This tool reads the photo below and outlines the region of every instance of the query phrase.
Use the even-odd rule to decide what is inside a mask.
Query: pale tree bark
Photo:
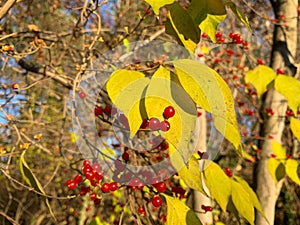
[[[191,195],[189,199],[188,204],[195,212],[197,216],[200,220],[202,224],[207,225],[213,224],[213,219],[212,212],[208,212],[204,213],[203,209],[200,207],[203,205],[207,206],[211,206],[212,203],[210,198],[200,192],[195,190],[191,190]],[[199,132],[198,133],[197,141],[196,145],[195,150],[202,152],[206,152],[206,143],[207,127],[205,115],[205,112],[202,108],[198,110],[202,115],[197,118],[197,122]],[[209,194],[209,191],[206,186],[203,182],[203,187],[206,193]]]
[[[270,225],[274,224],[275,216],[275,210],[276,202],[282,186],[282,181],[276,185],[269,172],[267,166],[267,162],[272,152],[272,141],[274,140],[281,143],[282,134],[284,129],[285,118],[285,114],[287,107],[287,101],[283,96],[273,89],[266,94],[261,109],[262,114],[264,114],[266,108],[271,108],[274,112],[274,116],[266,117],[261,128],[261,133],[265,139],[261,144],[262,153],[256,169],[256,191],[268,221]],[[298,15],[297,12],[298,4],[297,0],[273,0],[272,4],[276,15],[283,14],[285,18],[287,26],[276,25],[274,31],[272,55],[271,56],[271,67],[275,70],[278,68],[284,68],[286,75],[295,76],[297,69],[294,65],[294,57],[296,56],[297,36],[297,19]],[[268,223],[264,217],[257,213],[256,218],[256,225],[267,225]],[[273,136],[273,139],[269,138],[269,134]]]

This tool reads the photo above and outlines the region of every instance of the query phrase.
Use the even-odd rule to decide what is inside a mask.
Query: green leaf
[[[167,220],[165,224],[166,225],[200,225],[202,224],[196,215],[190,208],[186,206],[186,204],[178,199],[164,194],[167,204]]]
[[[247,83],[251,83],[256,88],[259,99],[260,98],[262,94],[266,92],[268,90],[268,86],[276,77],[276,73],[269,67],[264,65],[260,65],[253,70],[248,71],[246,74],[245,79]]]
[[[159,9],[164,6],[168,4],[170,4],[174,2],[176,0],[145,0],[150,6],[151,4],[152,10],[153,8],[154,13],[158,15],[159,13]]]
[[[288,76],[280,75],[275,79],[275,89],[281,94],[287,98],[289,106],[296,116],[297,112],[297,109],[300,105],[300,97],[299,99],[300,93],[300,83],[296,78]]]
[[[144,93],[150,81],[149,79],[145,77],[143,73],[140,72],[121,69],[113,73],[108,81],[106,85],[107,91],[109,96],[116,107],[121,110],[128,119],[130,130],[130,137],[133,137],[139,129],[142,123],[143,119],[140,112],[140,102],[144,97]]]
[[[173,145],[186,164],[192,153],[188,146],[194,130],[196,121],[196,108],[195,104],[192,100],[178,83],[175,79],[174,74],[171,74],[169,70],[161,66],[154,74],[151,79],[150,83],[146,91],[145,104],[146,111],[148,118],[157,118],[161,121],[164,120],[163,115],[163,110],[168,106],[173,106],[175,110],[175,115],[171,118],[167,119],[170,124],[170,130],[166,132],[160,132],[161,135],[166,137],[165,138],[168,142]],[[175,168],[179,169],[180,167]]]
[[[300,120],[295,118],[291,117],[290,122],[290,126],[292,131],[294,135],[298,140],[299,142],[300,140]]]
[[[213,199],[215,199],[220,206],[225,213],[227,205],[232,192],[231,181],[228,177],[219,166],[215,163],[211,161],[207,160],[203,160],[204,162],[204,167],[205,169],[203,173],[204,173],[204,181]]]
[[[168,6],[169,12],[169,21],[173,29],[170,29],[170,25],[166,26],[168,29],[165,31],[169,34],[174,35],[174,31],[176,32],[177,36],[180,40],[184,47],[193,52],[195,51],[196,45],[200,40],[200,31],[199,27],[195,24],[193,20],[187,12],[187,11],[182,8],[177,2],[172,3],[174,4]]]
[[[193,155],[189,160],[187,166],[183,167],[182,169],[178,171],[178,174],[188,187],[201,192],[204,193],[205,193],[203,189],[201,176],[201,172],[199,166],[199,162],[197,158]]]
[[[175,67],[176,73],[181,84],[184,89],[188,93],[195,103],[205,110],[212,113],[215,125],[218,131],[224,135],[234,146],[239,152],[241,154],[240,142],[241,140],[240,136],[234,108],[234,101],[230,90],[228,86],[221,76],[216,72],[205,65],[192,60],[182,59],[184,60],[177,60],[172,62]]]
[[[267,164],[269,172],[275,183],[276,185],[280,179],[281,180],[284,177],[285,173],[285,169],[283,164],[278,160],[274,158],[269,158]]]
[[[232,200],[235,207],[239,213],[241,215],[252,225],[254,225],[255,214],[254,213],[254,206],[250,196],[247,190],[245,190],[243,186],[239,183],[233,180],[229,180],[231,181],[232,189]]]
[[[226,10],[222,0],[213,0],[215,1],[207,0],[193,0],[190,5],[187,11],[189,13],[196,23],[198,25],[206,18],[207,14],[216,15],[224,15],[226,14]]]
[[[215,34],[216,34],[217,28],[220,23],[226,18],[227,14],[223,15],[215,15],[207,14],[207,17],[201,22],[200,27],[201,31],[205,32],[215,44],[217,41]]]
[[[232,1],[226,1],[226,3],[225,4],[230,7],[230,8],[237,18],[247,27],[250,32],[252,32],[252,30],[249,23],[248,19],[239,9]]]
[[[297,160],[293,159],[288,159],[285,166],[286,172],[286,173],[291,179],[292,180],[299,185],[300,185],[300,179],[299,175],[300,167],[299,162],[298,164]]]
[[[245,180],[239,177],[235,176],[234,177],[234,178],[243,188],[248,194],[252,202],[252,203],[256,209],[260,212],[262,216],[266,218],[266,217],[259,201],[255,193],[249,185]]]
[[[21,155],[19,161],[20,171],[24,180],[29,186],[33,187],[36,191],[41,193],[41,194],[45,195],[45,192],[39,181],[32,172],[27,163],[25,159],[25,156],[26,150],[24,150]],[[56,218],[49,203],[48,198],[43,197],[50,213],[50,214],[55,221],[56,221]]]
[[[284,161],[286,158],[286,152],[282,145],[275,141],[272,141],[272,149],[274,153],[275,154],[277,159],[278,159],[282,162],[284,162]]]

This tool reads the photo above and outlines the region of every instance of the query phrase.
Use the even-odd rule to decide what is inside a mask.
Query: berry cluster
[[[94,201],[95,205],[96,205],[100,204],[101,200],[101,192],[106,193],[115,191],[119,188],[117,182],[113,182],[109,183],[103,182],[103,172],[99,163],[96,162],[92,164],[88,160],[84,160],[83,165],[82,171],[84,175],[84,179],[89,181],[90,185],[88,186],[81,185],[79,194],[82,196],[86,195],[86,194],[90,193],[90,199]],[[82,175],[79,174],[75,176],[73,180],[70,179],[66,181],[66,186],[71,190],[73,190],[84,181]]]
[[[164,120],[160,122],[159,119],[155,118],[150,118],[148,122],[148,126],[150,130],[160,130],[165,132],[169,130],[170,128],[170,124],[168,120],[170,118],[174,116],[175,114],[175,110],[173,106],[169,106],[164,109],[163,116],[165,120]]]

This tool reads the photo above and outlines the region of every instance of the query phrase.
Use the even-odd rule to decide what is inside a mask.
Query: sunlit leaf
[[[143,73],[135,71],[121,69],[113,73],[108,81],[106,85],[107,91],[109,96],[118,109],[120,109],[128,119],[130,130],[130,136],[133,137],[136,133],[143,121],[140,111],[140,101],[144,98],[143,94],[146,88],[150,81],[149,79],[145,77]]]
[[[233,180],[229,180],[231,181],[232,189],[232,201],[240,215],[241,215],[252,225],[254,225],[254,220],[255,216],[254,211],[254,205],[250,196],[247,190],[245,190],[243,186],[239,183]]]
[[[207,17],[201,22],[200,27],[201,31],[205,32],[215,44],[217,42],[216,35],[215,36],[217,29],[218,25],[226,18],[227,14],[223,15],[215,15],[207,14]]]
[[[195,24],[193,20],[189,15],[186,10],[185,10],[176,2],[174,3],[168,7],[169,11],[169,16],[168,14],[170,24],[171,24],[173,30],[170,31],[170,25],[166,27],[166,32],[172,35],[174,35],[174,31],[175,31],[177,36],[180,40],[180,41],[185,47],[185,48],[194,52],[197,43],[199,42],[200,38],[200,31],[199,27]]]
[[[204,177],[205,183],[213,199],[215,199],[220,206],[223,211],[225,212],[232,190],[231,185],[231,181],[227,175],[224,172],[217,164],[213,162],[208,160],[204,160],[204,167],[205,169],[203,173],[204,173]]]
[[[173,77],[168,69],[163,68],[165,67],[160,67],[154,74],[151,79],[151,81],[146,91],[145,106],[148,118],[157,118],[161,121],[164,120],[163,116],[163,112],[166,107],[170,105],[174,107],[175,111],[175,115],[171,118],[168,119],[170,126],[170,130],[166,132],[161,132],[161,135],[165,137],[167,141],[173,145],[180,154],[180,155],[184,160],[185,164],[191,155],[193,149],[189,149],[188,145],[192,136],[195,127],[196,117],[196,107],[192,99],[188,96],[184,90]]]
[[[164,195],[165,198],[167,203],[167,220],[165,224],[166,225],[201,225],[200,221],[194,212],[188,207],[187,207],[185,203],[178,199],[167,195]]]
[[[170,4],[174,2],[174,0],[144,0],[150,5],[151,5],[152,8],[155,14],[159,14],[159,9],[164,6],[168,4]]]
[[[189,160],[187,166],[183,167],[182,169],[178,171],[178,174],[188,187],[201,192],[204,193],[205,193],[202,186],[201,172],[199,166],[199,162],[195,156],[192,156]]]
[[[97,216],[88,224],[91,225],[109,225],[109,223],[107,222],[102,222],[99,216]]]
[[[245,79],[247,83],[251,83],[256,89],[259,98],[262,94],[266,92],[268,88],[267,88],[270,83],[276,78],[276,73],[269,67],[264,65],[260,65],[253,70],[248,71],[246,74]]]
[[[239,177],[235,176],[234,178],[243,188],[248,194],[254,206],[261,214],[262,215],[266,218],[260,203],[255,193],[249,185],[245,180]]]
[[[300,105],[300,97],[299,99],[300,93],[300,81],[293,77],[281,75],[279,75],[275,80],[275,89],[281,94],[287,98],[289,107],[290,107],[296,116],[297,113],[297,109]]]
[[[300,167],[299,162],[296,161],[298,160],[292,159],[288,159],[285,166],[286,172],[286,173],[291,180],[292,180],[299,185],[300,185]]]
[[[267,167],[268,165],[268,170],[276,185],[278,182],[278,181],[284,177],[284,165],[277,159],[273,158],[269,158],[268,160]]]
[[[27,163],[25,159],[26,150],[24,150],[21,155],[19,161],[20,171],[22,175],[22,177],[27,184],[32,187],[38,192],[39,192],[44,195],[45,195],[45,192],[39,181],[36,177],[32,172]],[[50,213],[50,214],[55,221],[56,221],[56,219],[53,212],[49,202],[48,199],[48,198],[43,197]]]
[[[205,65],[195,61],[184,59],[173,61],[178,78],[182,86],[194,101],[198,105],[205,110],[212,113],[215,125],[218,131],[224,135],[234,146],[241,155],[240,140],[241,140],[240,136],[234,108],[234,102],[231,91],[225,81],[216,72]]]
[[[290,126],[292,131],[294,135],[298,140],[299,142],[300,140],[300,120],[295,118],[291,117],[290,122]]]
[[[272,149],[274,153],[275,154],[277,159],[280,159],[281,162],[284,162],[284,160],[286,157],[286,152],[282,145],[275,141],[272,141]]]
[[[248,19],[232,1],[226,1],[226,3],[225,4],[230,7],[230,8],[237,18],[247,27],[250,32],[252,32],[252,30],[249,23]]]

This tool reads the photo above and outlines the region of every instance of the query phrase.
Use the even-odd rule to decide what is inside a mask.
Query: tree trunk
[[[267,162],[272,152],[272,141],[274,140],[280,143],[285,123],[285,114],[287,107],[287,100],[280,94],[273,89],[266,94],[266,95],[262,102],[261,113],[264,114],[266,108],[271,108],[274,112],[274,116],[265,118],[261,128],[261,134],[265,139],[260,146],[262,150],[261,158],[258,163],[256,173],[256,191],[268,221],[270,225],[274,224],[276,202],[282,186],[282,181],[276,185],[269,172],[267,166]],[[280,22],[283,25],[276,25],[274,31],[272,55],[271,56],[271,67],[275,70],[278,68],[284,68],[286,74],[292,76],[296,74],[296,68],[294,65],[294,57],[296,56],[297,38],[297,22],[298,14],[297,12],[298,4],[296,0],[279,0],[275,1],[273,0],[272,3],[276,17],[278,19],[280,14],[284,14],[284,21]],[[256,225],[268,225],[268,222],[257,212],[256,219]],[[273,135],[273,139],[268,136]]]

